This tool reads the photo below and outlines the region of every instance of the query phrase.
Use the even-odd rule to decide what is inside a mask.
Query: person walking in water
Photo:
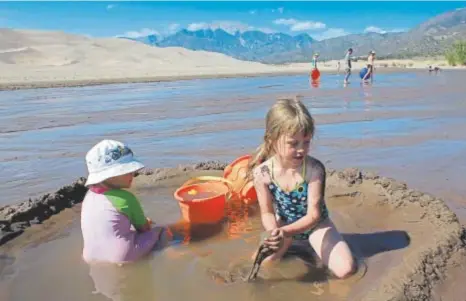
[[[371,82],[373,82],[374,72],[374,65],[375,55],[376,55],[375,51],[370,51],[368,56],[367,67],[367,71],[362,80],[362,81],[366,81],[370,75],[370,77]]]
[[[318,69],[317,64],[318,59],[319,55],[320,54],[316,53],[313,55],[312,62],[312,68],[313,70]]]
[[[345,66],[345,75],[344,84],[348,84],[350,82],[348,81],[351,74],[351,70],[352,66],[351,61],[351,55],[353,51],[353,49],[351,48],[349,48],[346,53],[344,60]]]
[[[313,56],[311,65],[312,63],[311,78],[313,83],[319,82],[318,81],[320,77],[320,73],[317,66],[317,62],[319,55],[318,53],[315,53]]]

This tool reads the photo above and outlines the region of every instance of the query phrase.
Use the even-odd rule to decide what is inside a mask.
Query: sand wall
[[[82,177],[71,184],[63,187],[52,193],[48,193],[35,198],[30,198],[29,200],[18,202],[12,205],[8,205],[0,208],[0,246],[23,233],[25,229],[35,224],[39,224],[43,221],[67,208],[71,207],[82,202],[87,190],[84,185],[86,178]],[[137,174],[152,175],[154,180],[164,179],[181,171],[198,170],[222,170],[226,165],[226,163],[215,162],[203,162],[192,165],[184,165],[174,169],[167,168],[151,169],[144,169]]]
[[[361,300],[432,300],[434,284],[443,278],[449,259],[456,254],[466,255],[466,232],[459,222],[456,216],[445,204],[443,200],[427,194],[409,188],[405,183],[399,182],[394,179],[379,176],[372,173],[364,173],[356,169],[347,169],[342,172],[330,171],[330,175],[333,175],[347,182],[349,186],[365,181],[370,182],[378,189],[383,202],[395,208],[410,207],[411,214],[414,207],[416,212],[410,218],[416,217],[432,225],[437,231],[431,231],[426,228],[425,233],[421,234],[424,238],[422,244],[416,244],[414,249],[410,250],[403,259],[403,263],[390,268],[378,286],[374,286]],[[411,223],[418,223],[417,219],[412,219]]]

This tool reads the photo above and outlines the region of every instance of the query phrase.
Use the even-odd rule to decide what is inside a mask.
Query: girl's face
[[[134,173],[130,173],[128,174],[127,174],[110,178],[105,181],[109,186],[117,188],[130,188],[134,177]]]
[[[302,164],[305,157],[308,153],[310,148],[311,136],[309,135],[305,136],[303,132],[292,135],[282,135],[278,140],[275,147],[277,153],[285,162],[294,167],[298,167]]]

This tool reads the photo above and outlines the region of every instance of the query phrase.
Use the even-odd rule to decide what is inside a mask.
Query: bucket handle
[[[210,176],[198,176],[200,177],[195,177],[190,179],[183,184],[182,187],[192,184],[196,182],[207,181],[218,181],[223,183],[228,187],[229,191],[232,191],[232,182],[222,177]]]
[[[220,182],[227,186],[230,197],[235,195],[232,182],[222,177],[212,176],[199,176],[190,179],[183,184],[182,187],[198,182],[207,181],[215,181]]]
[[[240,157],[239,157],[232,162],[228,165],[225,167],[224,172],[224,177],[228,177],[231,173],[234,165],[238,163],[238,162],[246,159],[250,159],[253,157],[250,155],[244,155]]]

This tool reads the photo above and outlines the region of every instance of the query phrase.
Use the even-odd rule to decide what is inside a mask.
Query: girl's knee
[[[340,279],[344,279],[354,274],[357,270],[357,266],[355,261],[352,257],[351,259],[339,262],[340,263],[336,266],[332,267],[331,271],[334,275],[335,276]]]

